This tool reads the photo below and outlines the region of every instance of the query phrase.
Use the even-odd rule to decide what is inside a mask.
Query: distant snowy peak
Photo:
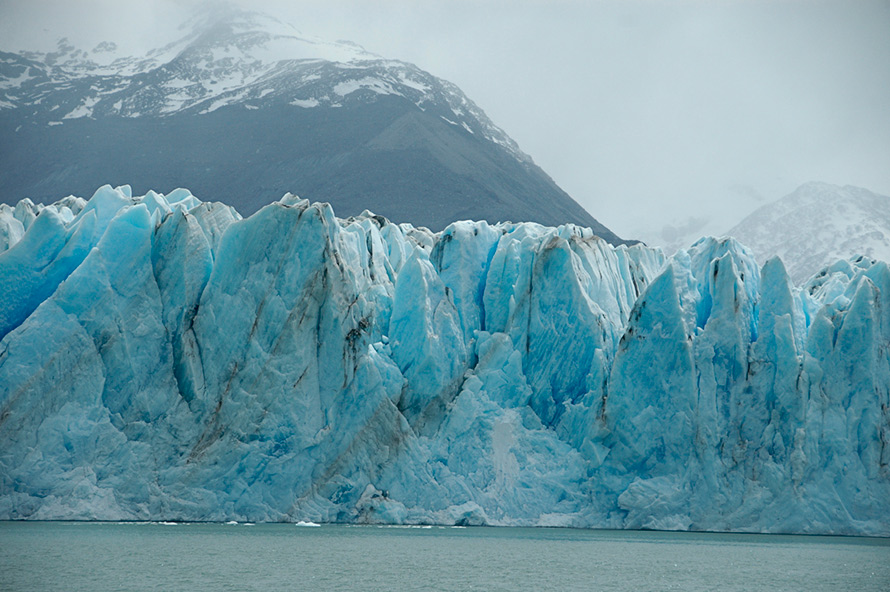
[[[221,12],[195,19],[182,27],[187,32],[179,39],[139,57],[121,55],[114,43],[104,41],[91,50],[78,49],[62,38],[55,52],[0,53],[0,110],[22,108],[33,110],[32,120],[43,125],[59,125],[70,119],[107,116],[115,117],[166,116],[181,112],[208,113],[229,105],[253,110],[281,102],[294,108],[341,107],[354,102],[373,102],[385,95],[403,97],[422,110],[430,110],[448,123],[501,146],[521,162],[531,162],[514,141],[487,117],[458,87],[405,62],[385,59],[351,42],[330,42],[300,34],[294,27],[262,14],[226,9]]]
[[[208,57],[213,61],[226,60],[230,66],[244,68],[270,67],[284,60],[323,60],[335,62],[347,62],[380,59],[379,55],[367,51],[357,44],[345,41],[331,42],[300,33],[296,28],[264,14],[228,9],[203,14],[180,26],[181,35],[174,41],[148,51],[145,56],[132,56],[121,52],[114,42],[101,41],[92,49],[74,47],[66,37],[58,41],[56,50],[46,53],[29,51],[21,52],[22,56],[45,65],[55,81],[75,79],[85,76],[129,76],[150,71],[184,55]]]
[[[350,42],[330,42],[300,33],[296,28],[264,14],[231,10],[220,13],[207,15],[183,26],[190,31],[185,37],[171,45],[183,47],[180,54],[241,69],[272,67],[283,61],[298,60],[319,60],[344,63],[381,59],[381,56],[368,52],[358,45]]]
[[[793,281],[799,284],[807,278],[839,260],[849,260],[861,256],[890,262],[890,198],[861,188],[850,186],[841,187],[823,183],[807,183],[788,195],[755,211],[727,233],[750,247],[761,264],[775,255],[783,260]]]

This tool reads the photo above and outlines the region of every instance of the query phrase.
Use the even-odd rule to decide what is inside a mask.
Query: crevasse
[[[777,258],[759,268],[749,251],[732,239],[703,239],[670,259],[642,245],[613,248],[582,227],[459,221],[437,234],[369,214],[338,220],[329,207],[288,195],[246,219],[220,203],[203,203],[185,190],[133,198],[128,188],[104,186],[88,202],[74,197],[46,207],[26,200],[0,215],[0,519],[63,519],[263,520],[528,525],[890,535],[890,271],[885,263],[860,258],[837,263],[796,289]]]

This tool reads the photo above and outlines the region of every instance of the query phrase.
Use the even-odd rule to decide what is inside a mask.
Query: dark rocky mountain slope
[[[25,197],[48,204],[70,193],[87,197],[101,184],[131,184],[136,193],[187,187],[203,199],[224,201],[246,216],[289,191],[314,201],[330,201],[341,216],[357,215],[367,208],[398,222],[408,222],[438,230],[455,220],[533,221],[548,225],[571,223],[590,227],[609,242],[622,242],[563,191],[457,87],[410,64],[381,58],[347,42],[329,43],[305,37],[291,27],[261,15],[230,10],[196,22],[182,39],[139,58],[119,56],[113,44],[103,43],[87,53],[62,40],[56,53],[0,53],[0,201],[12,204]]]

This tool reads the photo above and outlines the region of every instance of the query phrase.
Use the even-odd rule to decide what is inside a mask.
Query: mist
[[[720,234],[747,213],[811,180],[860,186],[890,195],[890,2],[569,2],[354,2],[237,2],[235,3],[277,17],[310,36],[353,41],[382,56],[411,62],[458,85],[564,189],[598,219],[620,235],[659,244],[671,228]],[[63,36],[86,50],[107,39],[135,54],[182,36],[178,26],[196,11],[214,10],[216,4],[169,0],[146,3],[40,1],[28,3],[0,1],[0,36],[3,50],[50,49]]]

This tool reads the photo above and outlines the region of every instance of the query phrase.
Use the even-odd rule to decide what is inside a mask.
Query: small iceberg
[[[320,524],[309,521],[305,521],[301,520],[295,524],[295,526],[302,527],[320,527]]]

